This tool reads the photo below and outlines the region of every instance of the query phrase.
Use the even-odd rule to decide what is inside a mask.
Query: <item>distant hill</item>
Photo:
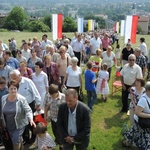
[[[69,4],[74,3],[100,3],[98,4],[107,3],[128,3],[126,2],[136,3],[141,2],[141,0],[125,0],[125,2],[122,1],[124,0],[101,0],[103,1],[97,0],[91,0],[93,1],[89,0],[60,0],[62,1],[58,0],[0,0],[2,4],[3,3],[9,3],[14,5],[19,4],[35,4],[39,5],[37,4],[52,3],[67,3],[67,4],[71,3]],[[150,0],[142,0],[142,4],[143,3],[146,2],[150,2]]]

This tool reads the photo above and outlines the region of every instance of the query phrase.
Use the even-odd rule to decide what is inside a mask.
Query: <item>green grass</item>
[[[121,103],[121,93],[118,93],[113,96],[109,95],[108,101],[105,103],[101,101],[100,100],[100,95],[98,95],[98,99],[96,103],[93,108],[92,118],[91,137],[90,141],[89,148],[88,150],[126,150],[126,148],[122,147],[122,143],[123,137],[121,133],[121,130],[124,123],[127,122],[129,126],[129,117],[125,114],[119,114],[118,112],[121,108],[122,104]],[[42,36],[45,33],[39,33],[19,32],[20,33],[14,32],[0,32],[0,36],[3,41],[7,44],[8,39],[14,36],[17,42],[19,48],[20,47],[22,38],[23,39],[28,40],[28,38],[32,38],[36,36],[40,40]],[[139,41],[140,37],[145,37],[148,48],[150,48],[150,39],[148,35],[137,35],[137,43],[132,47],[134,48],[138,46],[139,46]],[[120,40],[121,49],[122,48],[124,47],[124,42],[122,37]],[[69,37],[73,37],[73,33],[67,33],[65,34]],[[86,92],[84,89],[84,93],[85,101],[85,103],[87,98],[86,96]],[[49,125],[49,133],[52,135],[51,127]],[[51,38],[51,33],[47,33],[49,37],[50,40]],[[115,68],[113,68],[112,77],[113,77],[115,70]],[[109,84],[111,90],[111,84],[112,82],[111,79]]]

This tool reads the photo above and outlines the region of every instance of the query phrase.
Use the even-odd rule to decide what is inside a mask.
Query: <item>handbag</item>
[[[82,90],[81,92],[80,90],[79,95],[78,97],[79,101],[83,102],[84,100],[84,96]]]
[[[150,118],[145,118],[139,117],[138,123],[141,128],[150,128]],[[149,105],[148,101],[146,97],[145,98],[149,107],[150,110],[150,103]]]

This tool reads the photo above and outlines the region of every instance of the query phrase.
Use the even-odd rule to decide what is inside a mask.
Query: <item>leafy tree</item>
[[[42,21],[37,20],[35,21],[31,21],[29,24],[29,31],[34,32],[49,32],[50,31],[49,27],[42,22]]]
[[[16,7],[18,6],[14,7],[5,19],[4,22],[4,28],[8,29],[9,30],[21,30],[21,32],[24,28],[24,25],[28,18],[26,14],[25,14],[23,9],[20,7]]]
[[[69,17],[65,17],[65,19],[63,21],[63,32],[75,32],[77,30],[77,26],[75,21],[71,18]]]
[[[44,17],[43,21],[49,28],[51,30],[52,17],[52,15],[48,15]]]

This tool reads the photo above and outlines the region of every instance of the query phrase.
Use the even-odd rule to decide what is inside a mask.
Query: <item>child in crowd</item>
[[[86,70],[84,75],[85,79],[85,89],[87,92],[88,102],[88,106],[92,111],[92,107],[97,99],[96,91],[95,82],[97,81],[95,73],[92,71],[92,62],[87,62],[86,66],[87,68],[87,70]]]
[[[119,44],[117,44],[115,54],[117,61],[117,66],[120,66],[120,59],[121,49]]]
[[[97,94],[101,94],[101,99],[104,100],[105,103],[107,100],[107,96],[109,93],[109,84],[108,86],[109,75],[108,70],[107,72],[108,67],[106,63],[105,62],[102,66],[102,71],[101,69],[98,73],[98,79],[96,87],[96,92]]]
[[[44,117],[46,121],[47,119],[51,121],[52,130],[55,137],[55,141],[58,145],[59,143],[59,148],[62,149],[62,144],[60,140],[60,135],[57,124],[57,119],[59,107],[61,104],[65,102],[65,96],[64,94],[59,92],[58,87],[58,85],[52,84],[51,84],[49,88],[49,92],[46,96],[45,103],[46,101],[44,112]],[[49,110],[49,115],[48,113]]]
[[[85,48],[86,54],[84,59],[84,63],[87,63],[88,59],[89,61],[90,55],[90,42],[91,41],[87,40],[85,42]]]
[[[5,77],[1,76],[0,77],[0,127],[2,127],[1,113],[1,104],[2,106],[1,100],[2,96],[6,95],[7,93],[8,95],[8,89],[6,85],[6,81]],[[3,142],[2,141],[2,133],[0,133],[0,146]]]
[[[44,123],[40,122],[41,123],[38,123],[34,131],[37,136],[36,139],[35,143],[37,147],[38,145],[38,150],[54,150],[56,146],[56,145],[54,141],[50,135],[49,135],[47,131],[47,127]]]

